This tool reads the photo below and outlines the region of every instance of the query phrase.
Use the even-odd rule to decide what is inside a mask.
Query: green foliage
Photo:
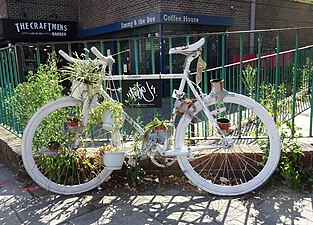
[[[243,77],[242,75],[242,80],[245,85],[249,95],[252,98],[254,98],[254,95],[256,87],[256,75],[257,69],[252,67],[253,66],[247,65],[247,67],[242,71]]]
[[[300,83],[300,90],[304,90],[310,86],[309,83],[309,79],[311,75],[313,68],[313,63],[311,59],[310,58],[306,58],[305,64],[303,65],[299,75]]]
[[[105,111],[109,111],[111,112],[116,124],[118,124],[118,127],[115,128],[121,128],[122,124],[122,104],[117,101],[110,101],[104,100],[100,105],[90,110],[90,117],[88,121],[88,125],[94,125],[101,124],[102,122],[102,116]]]
[[[87,150],[82,149],[75,151],[70,150],[72,149],[63,149],[57,157],[52,158],[44,154],[40,154],[36,155],[36,159],[38,163],[38,167],[48,178],[57,183],[67,184],[71,185],[76,184],[90,180],[101,170],[103,169],[101,161],[102,159],[103,150],[99,149],[91,154],[87,154]]]
[[[145,126],[144,129],[146,133],[150,133],[155,127],[160,127],[164,126],[166,129],[170,125],[170,121],[168,120],[161,120],[156,117],[153,120]]]
[[[127,167],[126,173],[127,177],[131,183],[131,184],[135,186],[143,181],[143,179],[146,174],[145,170],[141,167],[140,163],[141,155],[142,157],[141,147],[142,143],[142,139],[141,135],[137,132],[135,132],[133,133],[134,141],[132,154],[130,157],[127,163]]]
[[[27,82],[19,84],[15,90],[14,96],[7,100],[11,103],[9,105],[14,111],[17,118],[20,124],[24,127],[26,126],[29,120],[38,109],[47,103],[62,96],[62,92],[63,88],[60,84],[60,80],[61,76],[57,68],[57,64],[56,59],[54,55],[50,55],[47,64],[41,64],[36,74],[30,71],[27,77]]]
[[[280,181],[289,187],[301,190],[306,187],[313,187],[313,176],[312,172],[305,170],[302,165],[300,161],[300,157],[304,155],[301,146],[298,141],[300,134],[291,134],[291,121],[286,121],[288,122],[278,123],[278,127],[280,132],[281,142],[281,154],[279,163],[276,172],[274,176],[275,181],[279,180]],[[269,151],[269,140],[260,140],[259,144],[264,153],[263,158],[263,162],[265,162],[267,158]]]
[[[298,136],[293,135],[289,132],[291,129],[291,122],[287,122],[283,124],[287,127],[285,129],[283,128],[280,129],[282,147],[281,150],[281,156],[278,168],[278,172],[283,179],[283,183],[290,187],[300,189],[304,188],[303,187],[305,175],[304,177],[304,169],[300,163],[299,157],[303,155],[302,149],[298,141]]]
[[[290,121],[277,121],[277,126],[279,130],[280,134],[281,142],[281,155],[277,170],[274,176],[276,180],[280,180],[289,187],[298,189],[302,189],[306,186],[313,186],[313,178],[312,174],[304,169],[300,161],[300,157],[304,154],[298,140],[298,138],[302,135],[299,133],[300,129],[296,127],[295,131],[292,131],[292,126]],[[275,86],[272,84],[262,84],[260,88],[260,102],[268,111],[272,115],[274,115],[274,108],[273,99],[278,97],[278,100],[284,99],[286,93],[286,89],[283,84],[278,87],[277,94],[275,91]],[[263,162],[265,162],[267,158],[269,151],[269,140],[261,140],[258,142],[260,147],[264,153],[263,158]],[[283,103],[278,101],[277,109]]]
[[[270,83],[266,83],[268,84],[261,84],[260,89],[260,104],[263,105],[272,116],[274,115],[274,99],[277,98],[277,106],[276,110],[278,110],[283,103],[280,100],[284,99],[286,95],[286,90],[285,85],[282,84],[278,86],[277,90],[277,94],[275,90],[275,85]]]
[[[101,79],[102,77],[103,79],[103,72],[100,70],[98,61],[89,59],[85,60],[81,60],[77,53],[74,53],[75,58],[78,59],[73,62],[69,63],[69,65],[64,67],[62,71],[64,72],[64,73],[71,81],[76,80],[89,84],[98,84]],[[84,58],[84,54],[80,55]]]

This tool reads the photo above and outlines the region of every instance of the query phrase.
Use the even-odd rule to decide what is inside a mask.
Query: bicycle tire
[[[81,161],[88,158],[84,153],[80,153],[82,158],[76,158],[78,150],[77,149],[73,150],[70,146],[63,146],[64,148],[59,156],[54,158],[41,153],[39,149],[40,145],[36,147],[37,142],[42,143],[49,141],[49,135],[45,135],[45,132],[51,132],[52,129],[55,129],[53,135],[70,139],[68,134],[64,134],[59,129],[61,125],[57,123],[67,116],[67,113],[80,112],[82,103],[82,100],[77,100],[71,97],[65,97],[50,102],[45,105],[34,114],[26,126],[22,139],[22,158],[26,170],[32,179],[40,186],[50,191],[64,195],[77,194],[96,188],[104,181],[108,179],[113,170],[110,170],[102,166],[95,167],[96,160],[93,161],[88,159],[90,163],[95,163],[92,165],[84,165]],[[68,164],[60,164],[64,168],[59,168],[58,172],[64,175],[57,174],[57,172],[49,171],[42,164],[49,162],[57,170],[56,160],[62,160],[63,156],[65,162],[66,158],[69,162]],[[49,120],[54,121],[52,126],[46,125]],[[79,174],[83,170],[83,175]],[[57,179],[52,177],[60,177]],[[65,151],[64,149],[70,149]]]
[[[280,138],[278,130],[274,121],[265,108],[255,101],[245,96],[234,93],[229,93],[223,100],[223,105],[218,107],[225,108],[223,115],[232,121],[232,125],[227,138],[232,138],[233,144],[227,148],[217,148],[214,150],[201,150],[193,152],[193,157],[181,156],[177,156],[180,167],[187,177],[197,186],[205,191],[215,195],[226,196],[233,196],[245,194],[254,190],[264,184],[271,176],[277,167],[280,157]],[[208,134],[211,128],[203,111],[203,107],[199,102],[195,102],[196,113],[187,113],[181,118],[177,127],[177,132],[175,140],[175,149],[185,150],[197,146],[205,146],[210,140],[211,144],[221,143],[217,140],[214,140],[214,136],[219,136],[216,131]],[[215,99],[207,98],[206,104],[210,111],[216,109]],[[195,130],[204,125],[206,130],[202,136],[200,132]],[[268,146],[266,140],[269,140],[269,149],[263,146]],[[254,132],[250,129],[254,127],[257,128]],[[193,136],[196,140],[192,141]]]

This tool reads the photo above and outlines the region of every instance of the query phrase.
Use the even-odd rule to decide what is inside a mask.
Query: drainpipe
[[[255,30],[255,18],[256,4],[256,0],[251,0],[251,4],[250,21],[250,30]],[[249,45],[250,53],[253,54],[254,52],[254,39],[255,33],[251,32],[253,33],[250,33],[249,41]]]

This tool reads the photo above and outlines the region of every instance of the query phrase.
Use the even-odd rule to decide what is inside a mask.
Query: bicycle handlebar
[[[94,45],[91,49],[91,50],[96,57],[100,60],[107,62],[108,64],[112,64],[116,62],[115,61],[111,55],[106,57],[107,56],[104,56]]]
[[[115,61],[112,56],[109,56],[107,57],[101,54],[96,47],[92,47],[91,50],[93,53],[98,59],[93,61],[100,65],[102,65],[105,67],[108,65],[110,69],[112,66],[114,62],[115,64]],[[70,56],[62,50],[59,50],[59,54],[65,59],[69,62],[79,62],[88,63],[91,61],[86,60],[78,59]]]
[[[102,54],[94,45],[91,49],[91,50],[93,53],[99,60],[104,62],[107,63],[108,67],[109,67],[109,71],[112,72],[112,67],[114,62],[115,64],[115,61],[111,55],[107,56],[107,57]]]
[[[70,56],[62,50],[60,50],[58,51],[61,56],[67,60],[67,61],[72,62],[78,61],[78,59],[76,59]]]

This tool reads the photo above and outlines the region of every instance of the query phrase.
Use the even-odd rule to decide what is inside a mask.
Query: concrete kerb
[[[0,127],[0,159],[7,165],[16,173],[19,178],[24,178],[28,176],[23,166],[21,152],[21,138],[14,134],[8,130],[1,126]]]

